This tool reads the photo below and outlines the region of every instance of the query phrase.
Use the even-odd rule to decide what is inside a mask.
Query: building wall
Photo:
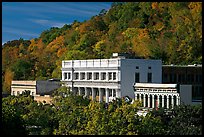
[[[47,81],[42,80],[38,80],[37,83],[37,94],[43,95],[47,94],[51,94],[52,91],[60,87],[61,86],[60,82],[56,81],[51,81],[47,80]]]
[[[132,98],[134,98],[134,93],[133,86],[135,82],[135,72],[141,73],[140,74],[140,81],[143,82],[147,82],[147,76],[148,72],[152,73],[152,82],[159,83],[161,83],[161,60],[155,60],[133,59],[125,59],[121,57],[117,57],[119,58],[107,59],[100,59],[84,60],[62,61],[62,82],[65,82],[65,85],[72,87],[72,86],[76,87],[101,88],[105,89],[107,88],[111,90],[117,90],[116,95],[116,97],[121,97],[128,96]],[[98,72],[99,74],[99,78],[98,80],[90,79],[92,80],[87,80],[87,74],[92,72],[92,76],[93,74]],[[109,80],[109,74],[107,74],[111,72],[116,74],[116,79]],[[106,73],[106,78],[105,80],[101,80],[101,75],[102,71]],[[85,73],[85,79],[81,80],[81,73]],[[79,78],[75,79],[76,75],[77,72],[78,73],[78,77]],[[138,70],[136,70],[136,66],[140,66]],[[93,75],[92,78],[94,77]]]
[[[51,94],[51,90],[52,91],[55,89],[61,87],[60,82],[47,80],[47,81],[37,80],[39,81],[12,81],[11,90],[11,95],[23,94],[21,93],[26,90],[27,90],[31,91],[30,95],[34,96],[38,94],[42,95],[47,94]]]
[[[45,101],[46,104],[50,104],[52,100],[52,99],[49,95],[39,96],[41,95],[37,95],[35,96],[34,97],[34,101],[35,99],[38,103],[39,102],[43,103]]]
[[[121,59],[121,86],[122,96],[126,96],[127,95],[132,98],[134,98],[134,87],[133,87],[135,83],[135,74],[136,72],[139,73],[140,77],[139,78],[139,83],[145,83],[149,82],[147,80],[148,71],[150,73],[152,73],[152,83],[161,83],[162,79],[161,80],[162,72],[162,66],[161,68],[162,63],[161,60],[155,60],[137,59]],[[152,68],[149,68],[150,67]]]
[[[181,103],[187,104],[186,105],[188,104],[189,105],[193,104],[192,103],[192,85],[180,85],[180,91],[179,95],[180,93]]]
[[[32,96],[36,95],[36,81],[12,81],[11,86],[11,95],[23,94],[21,93],[26,90],[32,91],[30,93],[30,95],[34,95]]]
[[[192,85],[192,101],[202,101],[202,65],[163,65],[162,68],[162,83],[172,83],[185,84]]]

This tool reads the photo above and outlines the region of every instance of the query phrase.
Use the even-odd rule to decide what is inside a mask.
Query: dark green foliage
[[[15,74],[14,77],[15,80],[25,80],[29,78],[31,73],[31,71],[33,67],[32,63],[26,60],[24,60],[20,59],[11,66],[11,69],[14,73]]]

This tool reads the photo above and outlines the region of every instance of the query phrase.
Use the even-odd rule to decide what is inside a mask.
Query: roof
[[[154,88],[176,88],[177,86],[177,84],[165,84],[151,83],[135,83],[134,87],[141,87]]]

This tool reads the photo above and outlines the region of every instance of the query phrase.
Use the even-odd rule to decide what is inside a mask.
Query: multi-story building
[[[62,61],[62,81],[64,85],[70,87],[71,91],[76,94],[85,96],[90,98],[93,100],[103,101],[108,102],[116,98],[120,98],[125,96],[129,96],[130,98],[134,98],[134,89],[133,87],[135,82],[156,83],[161,83],[162,71],[162,64],[161,60],[136,59],[131,59],[123,57],[125,56],[120,56],[120,54],[114,53],[113,58],[109,59],[100,59],[78,60],[68,60]]]
[[[172,108],[176,105],[180,105],[181,103],[186,104],[192,104],[191,100],[191,89],[192,85],[188,85],[170,84],[164,84],[146,83],[135,83],[135,98],[136,100],[140,100],[143,104],[142,105],[143,107],[154,108],[164,107],[165,108]]]
[[[175,65],[171,64],[173,65],[162,65],[162,83],[167,84],[173,83],[178,84],[185,84],[192,85],[192,102],[202,102],[202,65]]]

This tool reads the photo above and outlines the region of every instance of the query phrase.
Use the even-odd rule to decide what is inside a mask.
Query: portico
[[[160,84],[140,83],[136,83],[135,86],[135,98],[136,100],[140,100],[143,104],[142,103],[143,107],[154,108],[164,107],[165,108],[172,108],[176,105],[180,105],[180,96],[177,89],[177,84]]]

